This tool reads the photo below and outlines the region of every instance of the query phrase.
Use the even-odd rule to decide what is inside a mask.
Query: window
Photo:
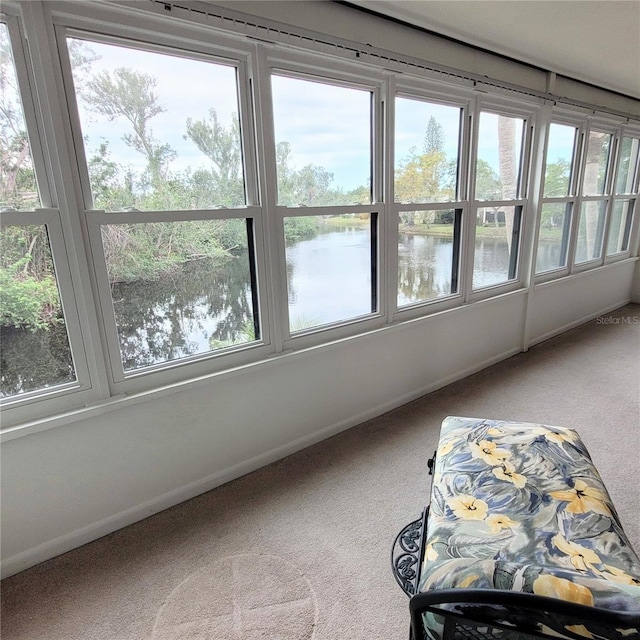
[[[236,70],[234,66],[154,52],[71,37],[67,40],[91,188],[92,208],[110,211],[143,210],[183,210],[241,206],[246,205],[239,119]]]
[[[520,288],[522,251],[536,231],[535,268],[539,281],[625,259],[636,245],[640,145],[639,122],[595,111],[558,105],[541,108],[542,100],[401,62],[354,54],[350,46],[326,55],[332,43],[299,40],[271,30],[272,43],[254,39],[242,23],[212,23],[205,14],[174,7],[123,8],[119,3],[33,5],[9,2],[0,16],[0,399],[6,428],[125,395],[158,390],[305,348],[318,346]],[[540,189],[539,229],[527,222],[531,176]],[[531,154],[534,129],[551,117],[544,153]]]
[[[398,218],[398,285],[397,304],[398,308],[436,300],[458,293],[462,208],[450,206],[459,200],[459,185],[462,107],[442,104],[415,97],[397,96],[395,102],[394,197]]]
[[[372,95],[370,91],[313,80],[273,74],[272,79],[272,90],[275,131],[278,205],[291,207],[366,204],[372,203],[371,186],[371,138],[372,132],[371,107]]]
[[[577,151],[577,127],[570,125],[553,122],[549,125],[545,162],[543,191],[536,259],[536,273],[542,273],[566,267],[572,226],[572,218],[576,200],[573,183],[575,178],[575,158]]]
[[[285,250],[288,330],[292,334],[360,318],[378,312],[377,251],[377,207],[372,207],[372,133],[374,94],[372,90],[333,82],[325,79],[286,75],[279,71],[271,75],[277,179],[277,201],[282,218],[283,242]]]
[[[629,137],[623,137],[621,141],[615,192],[617,194],[629,194],[634,192],[634,179],[637,171],[640,143],[640,139]]]
[[[102,240],[123,367],[125,372],[250,342],[260,338],[259,322],[253,304],[250,250],[246,220],[234,219],[118,224],[101,224]],[[231,249],[220,246],[225,240]]]
[[[607,201],[605,200],[590,200],[582,203],[579,221],[575,260],[576,265],[577,264],[601,258]]]
[[[254,215],[260,215],[256,207],[249,210],[245,167],[248,161],[239,103],[239,63],[170,51],[146,50],[125,41],[102,42],[74,34],[66,39],[80,127],[77,137],[84,152],[85,201],[102,309],[115,382],[122,381],[130,374],[254,344],[262,340],[257,286]]]
[[[582,191],[583,195],[588,196],[602,195],[605,193],[607,176],[609,167],[609,156],[611,148],[611,144],[613,136],[608,133],[595,130],[591,130],[589,134],[583,178],[583,187]]]
[[[623,253],[629,250],[634,211],[636,206],[637,197],[628,197],[637,192],[637,181],[640,139],[628,136],[622,136],[620,143],[620,147],[612,210],[609,225],[606,256]]]
[[[44,188],[39,188],[23,107],[16,66],[14,62],[9,25],[0,23],[0,151],[0,206],[2,210],[2,225],[0,231],[0,314],[1,319],[0,396],[11,403],[40,397],[78,386],[78,373],[72,352],[68,330],[68,317],[75,318],[73,309],[68,313],[62,302],[59,275],[52,252],[52,244],[64,264],[58,211],[41,208],[43,200],[51,201],[46,189],[46,180],[40,180]],[[18,59],[22,64],[24,74],[24,59]]]
[[[517,278],[521,223],[524,203],[525,179],[523,173],[525,165],[525,118],[482,110],[480,114],[477,133],[477,151],[475,165],[475,238],[473,272],[473,290],[507,283]]]
[[[607,247],[607,255],[612,255],[624,252],[629,249],[629,241],[633,218],[633,212],[635,207],[636,199],[627,199],[629,200],[615,199],[609,229],[609,233]]]
[[[601,197],[607,195],[613,138],[613,134],[595,129],[591,129],[588,134],[582,180],[582,199],[578,224],[574,264],[577,265],[601,259],[602,255],[607,211],[609,204],[609,199]]]

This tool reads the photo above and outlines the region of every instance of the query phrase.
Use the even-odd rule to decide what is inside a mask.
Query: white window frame
[[[605,264],[608,229],[613,198],[612,193],[615,175],[615,163],[617,159],[618,147],[618,134],[620,123],[619,119],[596,114],[588,117],[584,126],[579,169],[579,180],[576,193],[575,212],[573,218],[574,225],[569,250],[569,256],[570,274],[576,274],[599,267]],[[576,257],[581,215],[583,204],[590,202],[604,202],[604,218],[600,253],[599,257],[576,263]],[[584,181],[589,139],[592,130],[611,135],[611,142],[607,164],[603,194],[589,195],[584,194]]]
[[[555,107],[553,111],[545,132],[543,163],[541,169],[541,177],[539,209],[536,227],[536,238],[533,255],[535,283],[539,283],[565,276],[571,272],[572,266],[572,256],[571,251],[578,223],[577,219],[579,215],[577,205],[581,180],[581,160],[585,143],[585,120],[587,113],[573,111]],[[537,257],[542,209],[545,204],[564,204],[571,207],[569,220],[565,221],[567,236],[561,240],[566,243],[565,265],[537,273],[534,268]],[[575,128],[574,146],[571,161],[571,168],[570,181],[567,195],[562,197],[545,197],[544,193],[547,158],[547,149],[549,141],[550,124],[558,124]]]
[[[470,123],[473,106],[473,88],[471,83],[466,87],[449,86],[432,81],[426,81],[403,76],[394,82],[394,90],[388,110],[390,114],[388,148],[388,173],[389,177],[388,194],[390,228],[388,249],[390,273],[394,273],[395,279],[390,285],[388,303],[392,320],[408,320],[462,305],[467,293],[465,258],[465,231],[469,224],[469,206],[468,187],[470,156],[470,141],[472,130]],[[449,202],[417,203],[403,203],[395,201],[395,102],[398,97],[460,109],[460,133],[458,151],[457,181],[455,199]],[[459,246],[453,248],[457,253],[457,291],[448,295],[400,306],[398,304],[398,250],[399,232],[398,228],[400,213],[409,211],[451,210],[461,212],[457,215],[459,228],[454,232],[458,237]]]
[[[384,234],[386,226],[386,207],[383,188],[384,110],[384,98],[387,94],[386,79],[382,73],[338,60],[331,60],[331,65],[327,67],[327,59],[314,54],[300,53],[293,54],[268,45],[260,47],[259,80],[264,130],[267,188],[267,207],[270,215],[271,251],[275,258],[273,267],[276,273],[273,279],[277,335],[276,340],[279,350],[301,349],[352,336],[380,327],[387,323],[387,307],[383,294],[386,290],[386,258],[384,248]],[[372,203],[360,205],[287,207],[277,204],[277,191],[275,127],[271,89],[272,75],[322,82],[331,85],[368,91],[372,94],[371,113],[371,182]],[[376,292],[377,310],[360,316],[292,332],[290,328],[286,270],[286,249],[284,239],[284,219],[288,217],[330,215],[337,213],[368,213],[376,227],[370,241],[377,243],[371,248],[376,260]]]
[[[584,162],[584,145],[590,126],[605,126],[616,132],[611,159],[619,157],[619,141],[626,131],[640,138],[640,122],[567,107],[542,110],[545,99],[464,78],[447,74],[317,42],[289,38],[288,34],[273,32],[278,44],[262,41],[273,36],[252,23],[236,29],[231,23],[171,4],[114,2],[88,3],[63,0],[52,2],[3,2],[3,21],[9,24],[25,116],[43,209],[3,214],[1,224],[47,225],[78,382],[41,391],[26,393],[2,403],[2,425],[10,431],[27,433],[67,419],[47,420],[55,414],[82,412],[84,404],[106,412],[119,395],[162,392],[174,386],[195,384],[209,374],[231,374],[244,365],[255,365],[286,351],[299,350],[359,336],[371,330],[504,294],[523,290],[532,274],[534,284],[633,257],[638,253],[640,217],[637,210],[640,168],[636,169],[634,194],[618,197],[636,202],[628,251],[606,256],[612,208],[615,202],[615,169],[608,172],[609,193],[601,260],[573,266],[580,208],[584,198],[577,188],[582,182],[583,165],[576,160],[573,165],[572,215],[566,268],[536,274],[527,260],[536,258],[537,244],[535,209],[540,211],[544,175],[543,130],[550,120],[575,125],[584,137],[577,156]],[[85,159],[64,37],[67,32],[102,41],[123,39],[148,51],[156,50],[237,66],[247,206],[236,209],[137,212],[133,214],[93,211]],[[372,154],[372,204],[337,208],[342,212],[377,214],[377,313],[293,334],[289,331],[283,218],[330,212],[331,207],[279,208],[276,201],[275,145],[270,86],[271,70],[373,91]],[[101,225],[113,223],[242,218],[252,219],[261,336],[259,341],[123,374],[113,362],[120,363],[119,345],[114,340],[113,312],[101,242]],[[453,106],[466,106],[460,162],[458,201],[451,203],[409,204],[410,209],[462,208],[462,226],[457,295],[397,309],[398,214],[402,204],[394,202],[394,99],[399,94]],[[517,195],[522,202],[516,279],[472,291],[477,201],[470,199],[474,183],[479,115],[481,109],[526,119],[529,144],[522,144],[529,164],[521,168],[526,191]],[[24,430],[28,421],[43,420]],[[490,202],[511,205],[514,201]]]
[[[466,241],[466,271],[464,279],[467,284],[465,302],[473,302],[522,289],[528,274],[524,259],[525,255],[524,249],[531,240],[529,220],[532,214],[530,210],[532,173],[534,163],[536,140],[535,132],[540,111],[544,104],[542,100],[532,98],[525,102],[511,97],[487,93],[483,90],[477,89],[472,121],[472,133],[469,164],[469,211],[467,228],[464,237]],[[485,201],[475,199],[476,179],[476,171],[480,114],[485,112],[523,119],[520,174],[517,195],[514,199]],[[515,276],[503,282],[474,289],[473,284],[477,210],[488,206],[512,206],[520,209],[518,241]]]
[[[611,190],[611,203],[605,237],[603,244],[604,263],[608,264],[629,258],[632,254],[634,237],[638,224],[638,219],[640,215],[638,211],[638,203],[640,187],[640,151],[637,155],[635,166],[630,167],[631,179],[631,192],[620,194],[616,193],[616,184],[620,167],[620,162],[622,150],[622,142],[624,138],[636,139],[640,147],[640,128],[628,126],[622,126],[616,134],[617,152],[615,160],[615,170],[612,177]],[[628,244],[627,249],[621,251],[608,254],[608,245],[613,215],[616,203],[629,201],[631,209],[631,219],[628,225]]]
[[[9,35],[28,139],[42,207],[32,210],[3,212],[0,217],[0,226],[42,226],[46,227],[67,334],[74,365],[76,381],[61,384],[8,397],[2,399],[2,428],[4,434],[16,425],[37,420],[69,409],[71,395],[74,405],[87,404],[99,398],[99,388],[94,388],[93,378],[86,347],[87,339],[78,311],[79,306],[75,284],[70,265],[71,261],[63,231],[63,223],[60,210],[57,206],[57,191],[55,187],[52,167],[47,163],[45,150],[48,145],[39,124],[41,120],[38,109],[45,97],[40,94],[40,101],[35,94],[36,79],[32,74],[31,58],[23,34],[23,21],[18,11],[11,11],[11,5],[3,7],[2,22],[6,24]]]
[[[173,28],[164,20],[149,17],[154,27],[154,34],[145,38],[135,27],[117,22],[118,12],[105,12],[104,8],[83,6],[77,14],[66,15],[54,24],[68,108],[68,134],[76,151],[78,173],[84,204],[82,220],[87,235],[93,285],[97,291],[100,329],[109,372],[109,385],[112,395],[136,393],[240,366],[266,357],[272,353],[264,244],[264,207],[260,202],[258,181],[253,109],[251,104],[249,67],[252,50],[251,45],[242,45],[232,38],[217,37],[213,45],[209,32],[183,25]],[[219,63],[236,68],[245,183],[246,205],[231,209],[172,211],[109,212],[94,210],[81,128],[66,41],[66,37],[76,37],[91,42],[117,44],[146,51],[167,53],[190,59]],[[255,273],[252,278],[259,290],[252,292],[258,299],[260,339],[249,343],[208,352],[131,371],[124,370],[120,353],[119,342],[101,238],[101,227],[106,224],[229,219],[252,219]]]

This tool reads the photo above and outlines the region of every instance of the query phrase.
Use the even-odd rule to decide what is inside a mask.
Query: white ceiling
[[[351,3],[373,11],[546,69],[640,99],[640,0],[351,0]]]

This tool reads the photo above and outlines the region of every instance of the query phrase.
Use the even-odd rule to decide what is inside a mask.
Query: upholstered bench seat
[[[444,419],[434,463],[430,506],[421,545],[421,565],[416,580],[417,599],[428,605],[420,612],[421,630],[428,639],[475,637],[485,629],[490,638],[558,637],[573,638],[640,638],[640,561],[626,537],[605,486],[576,430],[537,424],[454,417]],[[475,619],[474,635],[446,635],[447,618]],[[531,635],[508,635],[511,630]],[[447,596],[436,607],[439,594]],[[414,601],[412,610],[420,609]]]

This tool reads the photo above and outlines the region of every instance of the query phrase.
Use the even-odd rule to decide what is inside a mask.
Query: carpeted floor
[[[392,541],[399,528],[418,516],[428,497],[427,458],[434,449],[443,417],[454,415],[541,422],[578,429],[608,487],[630,540],[640,552],[640,305],[630,305],[488,369],[208,493],[8,579],[2,583],[2,640],[396,640],[408,636],[408,601],[392,578],[389,562]]]

